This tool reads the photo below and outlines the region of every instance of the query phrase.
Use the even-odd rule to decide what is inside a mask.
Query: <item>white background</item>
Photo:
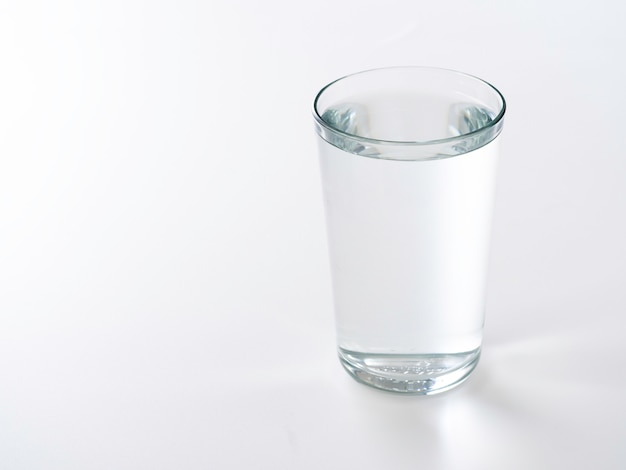
[[[626,6],[620,1],[330,1],[4,1],[0,2],[0,469],[413,469],[624,468],[626,464],[626,395],[624,321],[626,310],[626,91]],[[429,65],[456,69],[488,79],[508,100],[494,227],[485,341],[481,363],[468,382],[453,392],[430,398],[388,395],[357,384],[343,372],[335,356],[330,282],[316,144],[309,108],[320,86],[344,74],[387,65]]]

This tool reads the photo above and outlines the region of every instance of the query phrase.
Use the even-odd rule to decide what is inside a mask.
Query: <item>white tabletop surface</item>
[[[2,1],[0,10],[0,469],[501,469],[626,469],[626,221],[626,3],[618,2],[453,0],[449,1],[188,1]],[[313,96],[322,85],[349,72],[390,65],[429,65],[461,70],[492,82],[508,101],[496,204],[483,357],[468,382],[448,393],[426,398],[391,395],[355,383],[341,368],[335,356],[330,281],[316,143],[310,112]]]

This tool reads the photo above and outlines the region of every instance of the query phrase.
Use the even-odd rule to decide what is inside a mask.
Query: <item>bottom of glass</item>
[[[373,354],[350,351],[339,347],[338,352],[340,361],[349,374],[359,382],[382,390],[406,394],[423,395],[432,395],[452,389],[466,380],[479,361],[480,355],[480,348],[465,353],[443,354],[421,354],[417,355],[403,354]]]

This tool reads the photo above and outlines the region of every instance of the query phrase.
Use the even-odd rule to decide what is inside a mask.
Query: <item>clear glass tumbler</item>
[[[477,364],[480,354],[484,318],[486,277],[499,140],[505,112],[505,99],[495,87],[475,77],[454,71],[423,67],[400,67],[366,71],[345,77],[326,85],[315,98],[313,112],[319,142],[323,191],[325,200],[339,356],[344,367],[356,380],[383,390],[427,395],[444,391],[464,381]]]

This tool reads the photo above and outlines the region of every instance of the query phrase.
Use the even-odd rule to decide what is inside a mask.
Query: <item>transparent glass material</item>
[[[466,379],[479,360],[484,318],[486,275],[499,139],[505,111],[505,100],[493,86],[475,77],[449,70],[420,67],[401,67],[367,71],[342,78],[323,88],[315,99],[313,112],[319,143],[322,181],[326,210],[339,357],[346,370],[358,381],[384,390],[417,394],[432,394],[452,388]]]

